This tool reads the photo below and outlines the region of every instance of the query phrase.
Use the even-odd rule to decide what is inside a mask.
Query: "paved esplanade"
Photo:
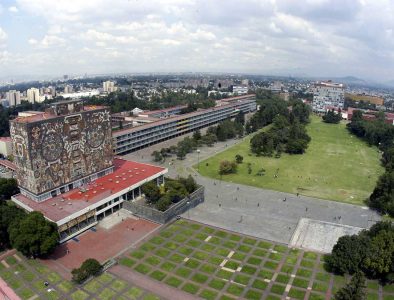
[[[197,182],[205,187],[205,202],[187,212],[183,216],[203,223],[278,242],[289,243],[300,218],[306,218],[367,228],[379,220],[380,216],[375,212],[365,207],[324,200],[308,197],[258,188],[213,179],[201,176],[190,167],[198,162],[198,157],[200,161],[228,148],[240,140],[218,143],[213,147],[202,147],[199,155],[195,152],[187,155],[184,161],[177,160],[175,156],[167,159],[163,165],[169,169],[169,176],[185,176],[192,173]],[[152,163],[151,152],[173,144],[169,141],[126,155],[131,159]]]

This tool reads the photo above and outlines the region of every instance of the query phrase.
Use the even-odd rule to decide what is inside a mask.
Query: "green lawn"
[[[380,164],[380,155],[375,147],[371,147],[356,137],[348,133],[344,123],[338,124],[327,124],[322,122],[320,118],[313,116],[310,123],[307,127],[308,132],[312,139],[306,153],[302,155],[291,155],[283,154],[281,158],[267,157],[257,157],[249,151],[250,136],[246,137],[244,141],[200,163],[199,169],[201,174],[216,179],[220,179],[218,172],[220,161],[225,160],[235,160],[235,155],[240,153],[244,158],[243,163],[239,165],[237,174],[223,175],[222,180],[235,182],[278,191],[289,192],[294,194],[298,193],[309,196],[361,205],[370,194],[375,186],[377,179],[383,172],[383,168]],[[264,168],[266,172],[264,176],[255,175],[260,168]],[[252,167],[252,173],[248,174],[248,162]],[[278,178],[273,177],[277,172]]]

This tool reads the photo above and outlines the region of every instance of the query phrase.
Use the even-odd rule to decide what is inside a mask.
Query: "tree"
[[[169,195],[165,194],[158,200],[156,204],[156,208],[161,211],[165,211],[166,210],[171,206],[172,202]]]
[[[94,259],[91,258],[86,260],[82,263],[81,268],[86,271],[86,273],[90,276],[95,276],[99,274],[102,270],[102,267],[100,263],[95,259]]]
[[[56,224],[45,219],[42,213],[35,211],[30,213],[26,217],[11,223],[14,225],[9,227],[9,236],[11,245],[26,256],[40,257],[44,257],[52,253],[58,242],[59,238],[57,226]]]
[[[10,247],[9,233],[8,232],[14,222],[18,222],[18,221],[26,216],[26,213],[22,210],[15,206],[13,206],[5,204],[1,204],[2,202],[0,201],[0,251]]]
[[[235,118],[235,122],[236,122],[242,125],[245,125],[245,113],[242,111],[240,111]]]
[[[292,106],[292,112],[299,122],[303,124],[307,124],[309,121],[309,117],[311,110],[309,106],[305,104],[300,100],[294,100]]]
[[[19,193],[19,189],[18,187],[17,180],[13,178],[8,179],[6,178],[0,178],[0,200],[7,200],[11,198],[11,196],[15,195],[15,194]]]
[[[237,165],[236,163],[232,161],[225,160],[220,162],[219,170],[219,174],[222,175],[234,173],[236,173],[237,169]]]
[[[394,171],[389,171],[381,175],[372,194],[370,195],[369,202],[369,206],[384,214],[388,213],[389,215],[394,217]]]
[[[356,272],[349,283],[340,289],[338,291],[335,295],[334,298],[336,300],[364,300],[365,298],[365,277],[363,273],[359,271],[360,272]]]
[[[183,160],[186,156],[187,152],[184,147],[179,147],[178,145],[177,150],[177,158],[181,160]]]
[[[243,161],[243,156],[242,156],[239,154],[238,153],[235,157],[235,159],[236,163],[241,164]]]
[[[154,203],[158,201],[160,197],[160,189],[154,181],[149,181],[141,186],[141,190],[142,192],[150,203]]]
[[[166,193],[169,197],[170,199],[173,203],[177,203],[188,195],[188,192],[186,188],[181,182],[174,180],[167,180],[166,184],[165,185],[166,189]]]
[[[159,162],[163,160],[163,158],[162,154],[158,151],[154,151],[152,154],[153,158],[154,156],[154,161],[157,162]]]
[[[197,188],[197,184],[194,178],[190,175],[186,178],[180,177],[179,180],[185,187],[188,192],[189,193],[190,193],[194,192]]]
[[[193,136],[193,138],[195,141],[199,141],[200,140],[202,136],[201,137],[201,133],[198,129],[197,131],[194,131]]]
[[[322,118],[325,123],[330,123],[337,124],[341,121],[342,117],[341,115],[341,111],[340,111],[337,113],[336,114],[333,108],[332,110],[328,110],[322,117]]]
[[[82,283],[87,279],[92,276],[95,276],[101,273],[102,269],[102,265],[95,259],[90,258],[90,259],[85,260],[80,267],[81,268],[76,268],[72,270],[72,280],[77,283],[81,284]]]
[[[348,236],[345,235],[339,238],[337,242],[334,246],[331,254],[326,257],[326,261],[328,269],[337,273],[342,274],[347,273],[352,274],[359,270],[361,265],[367,254],[367,251],[370,240],[369,238],[364,236],[360,237],[356,235]]]

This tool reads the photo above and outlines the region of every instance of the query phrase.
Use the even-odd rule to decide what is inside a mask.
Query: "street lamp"
[[[199,171],[199,159],[200,151],[201,150],[197,149],[198,159],[198,173]]]
[[[190,215],[189,211],[190,209],[189,204],[190,206],[190,201],[187,201],[186,205],[187,204],[188,220],[189,218],[190,220]]]

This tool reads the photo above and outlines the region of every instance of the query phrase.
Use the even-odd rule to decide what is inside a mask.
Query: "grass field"
[[[319,300],[330,299],[334,292],[344,285],[349,278],[332,274],[324,270],[323,254],[296,249],[292,249],[282,244],[267,241],[184,220],[179,220],[163,229],[130,253],[126,253],[118,262],[124,266],[153,279],[207,300],[264,299],[302,299]],[[368,280],[366,292],[369,299],[385,300],[394,297],[394,290],[389,286],[380,286],[377,281]]]
[[[283,154],[281,158],[267,157],[258,157],[252,154],[249,149],[250,137],[246,137],[244,141],[200,163],[199,170],[202,175],[214,178],[220,179],[218,172],[220,161],[225,160],[234,160],[237,153],[244,157],[243,163],[238,166],[237,174],[223,175],[222,180],[234,182],[269,189],[293,193],[299,193],[303,195],[361,205],[372,191],[380,174],[384,171],[380,163],[380,155],[376,147],[371,147],[359,139],[348,133],[344,123],[338,124],[327,124],[322,122],[320,118],[313,116],[310,123],[307,127],[308,132],[312,139],[306,153],[302,155],[291,155]],[[265,176],[256,176],[257,171],[263,167],[266,171]],[[248,174],[248,162],[252,167],[252,173]],[[273,176],[277,174],[277,179]]]

